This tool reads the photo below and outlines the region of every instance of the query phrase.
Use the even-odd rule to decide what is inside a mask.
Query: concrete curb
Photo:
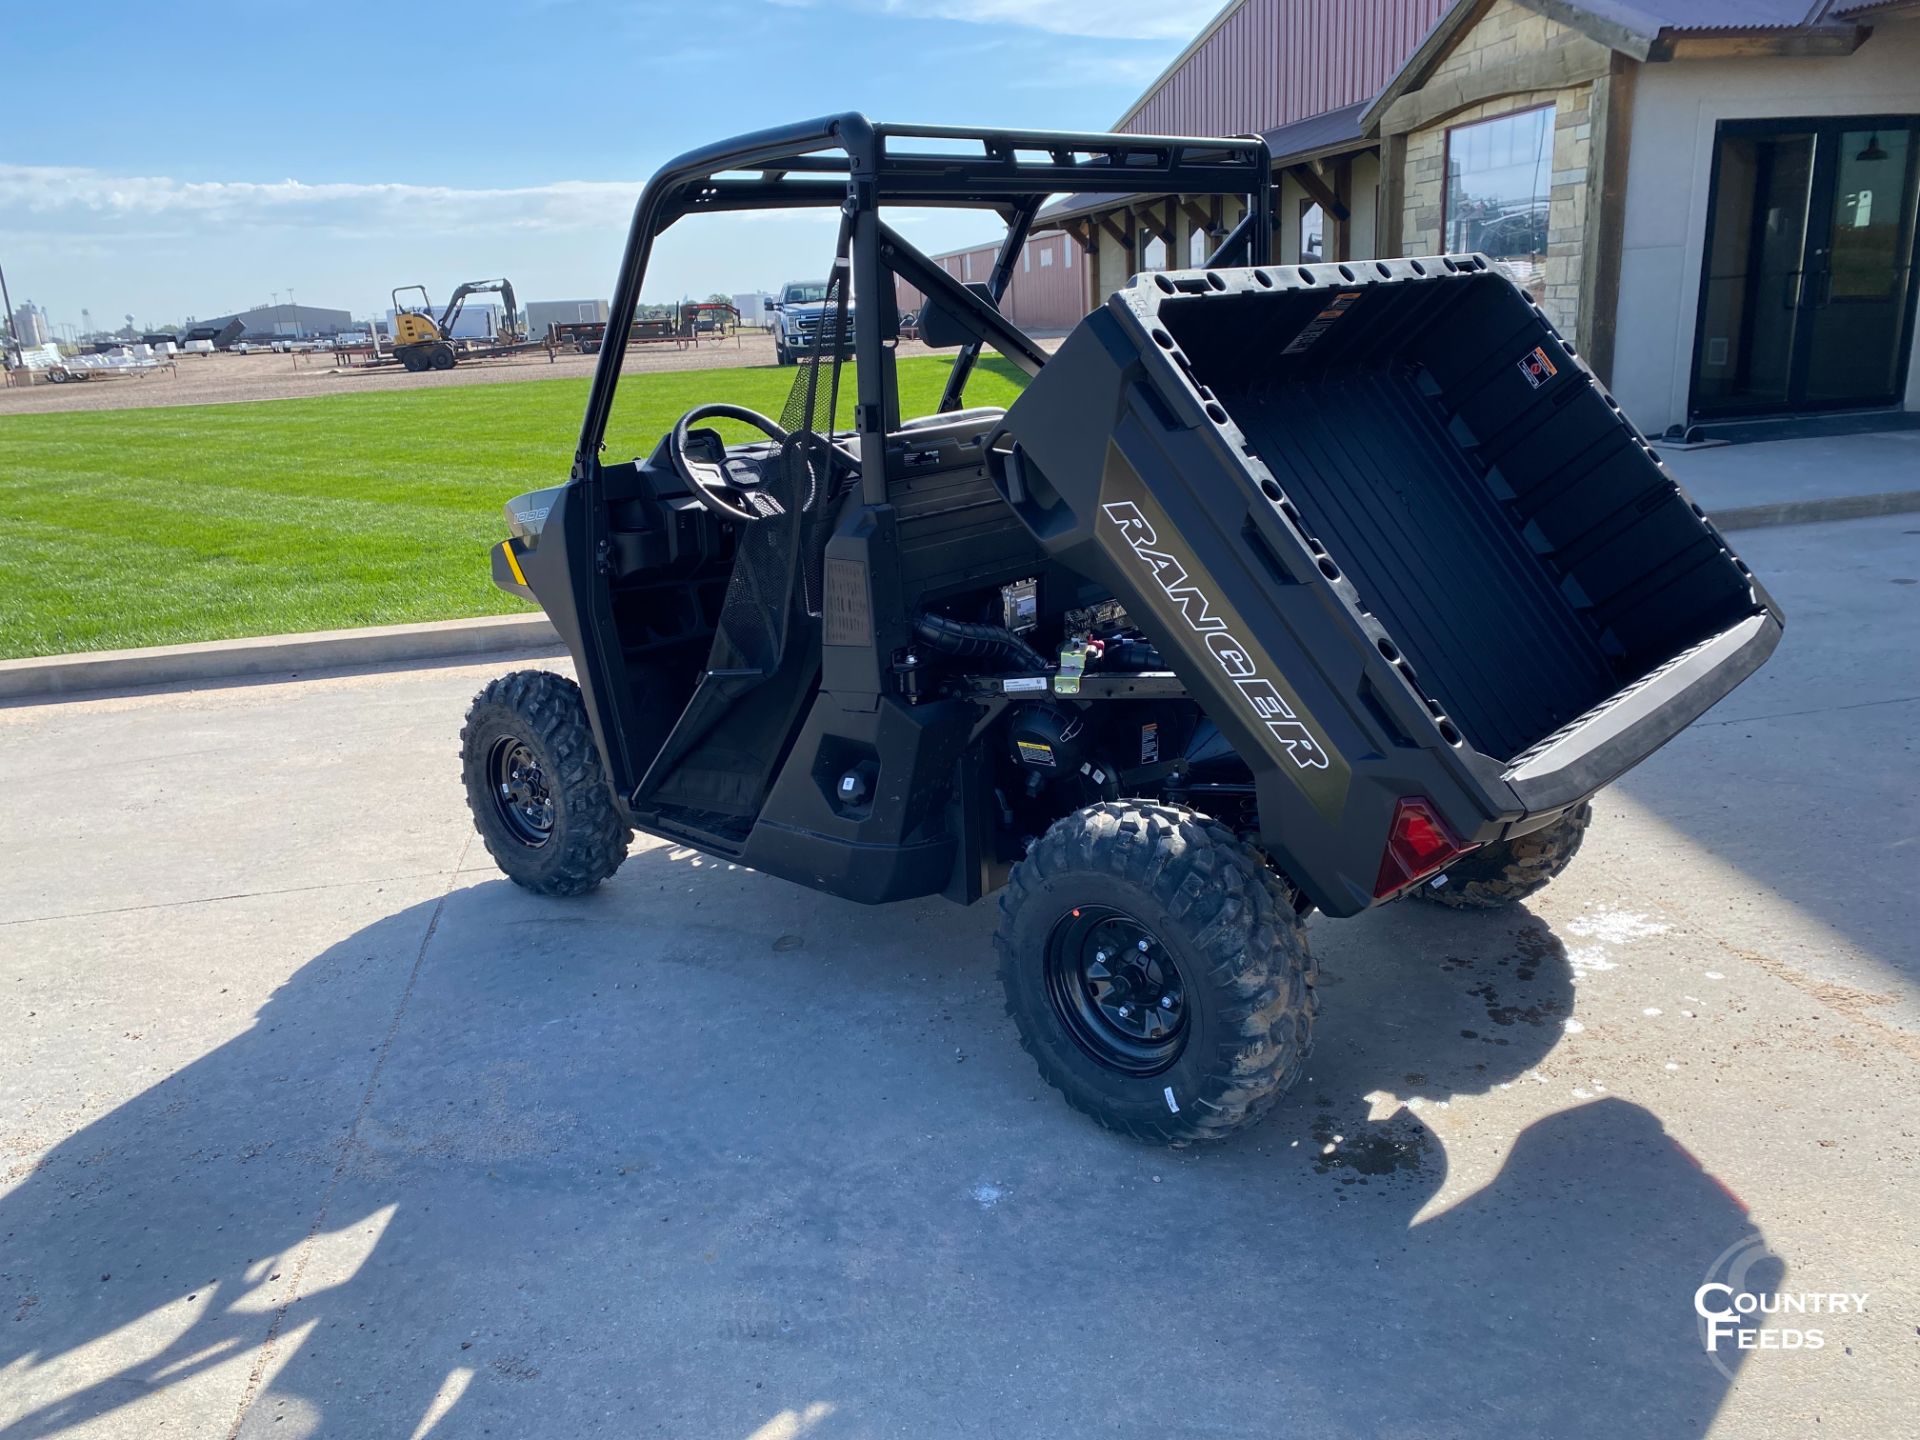
[[[545,614],[525,614],[417,624],[305,633],[127,650],[93,652],[0,661],[0,700],[53,700],[87,692],[263,677],[289,678],[317,671],[560,648],[558,636]]]
[[[1920,489],[1867,495],[1780,502],[1719,510],[1709,513],[1713,523],[1722,531],[1844,520],[1920,512]]]
[[[193,644],[0,661],[0,701],[48,701],[100,691],[266,677],[291,678],[320,671],[560,649],[558,635],[542,613],[252,638]],[[1871,495],[1782,502],[1709,512],[1711,520],[1722,531],[1833,521],[1920,512],[1920,489]]]

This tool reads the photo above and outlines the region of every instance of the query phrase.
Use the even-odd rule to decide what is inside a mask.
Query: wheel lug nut
[[[1118,1015],[1122,1018],[1128,1018],[1131,1014],[1131,1006],[1123,1004],[1118,1007]]]
[[[1164,1010],[1171,1010],[1174,1005],[1173,997],[1169,995],[1163,995],[1160,1000],[1160,1007]]]
[[[1137,948],[1140,952],[1145,953],[1150,949],[1150,942],[1144,938],[1138,941]]]

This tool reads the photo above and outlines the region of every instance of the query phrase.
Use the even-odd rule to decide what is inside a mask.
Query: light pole
[[[290,284],[287,290],[289,306],[293,312],[293,322],[296,339],[303,338],[303,332],[298,314],[293,288]]]

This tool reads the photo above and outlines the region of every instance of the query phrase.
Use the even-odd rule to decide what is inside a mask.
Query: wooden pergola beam
[[[1304,163],[1288,167],[1286,173],[1295,180],[1314,202],[1318,204],[1327,215],[1342,224],[1351,218],[1350,210],[1312,167]]]
[[[1170,196],[1162,206],[1156,207],[1150,204],[1135,212],[1135,219],[1142,228],[1164,240],[1170,250],[1174,243],[1174,199]]]
[[[1352,196],[1352,155],[1343,155],[1331,162],[1332,189],[1340,211],[1350,212],[1346,214],[1329,211],[1329,226],[1327,260],[1346,261],[1352,258],[1350,204]]]

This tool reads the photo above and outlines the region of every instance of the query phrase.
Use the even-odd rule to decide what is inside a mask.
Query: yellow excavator
[[[468,297],[480,293],[500,293],[506,316],[504,327],[494,336],[496,345],[511,345],[519,339],[515,293],[509,281],[503,278],[460,284],[442,313],[435,319],[427,291],[421,284],[399,287],[392,291],[394,314],[392,352],[409,371],[446,370],[456,366],[458,355],[452,343],[452,331]],[[418,304],[403,302],[400,296],[418,294]]]

